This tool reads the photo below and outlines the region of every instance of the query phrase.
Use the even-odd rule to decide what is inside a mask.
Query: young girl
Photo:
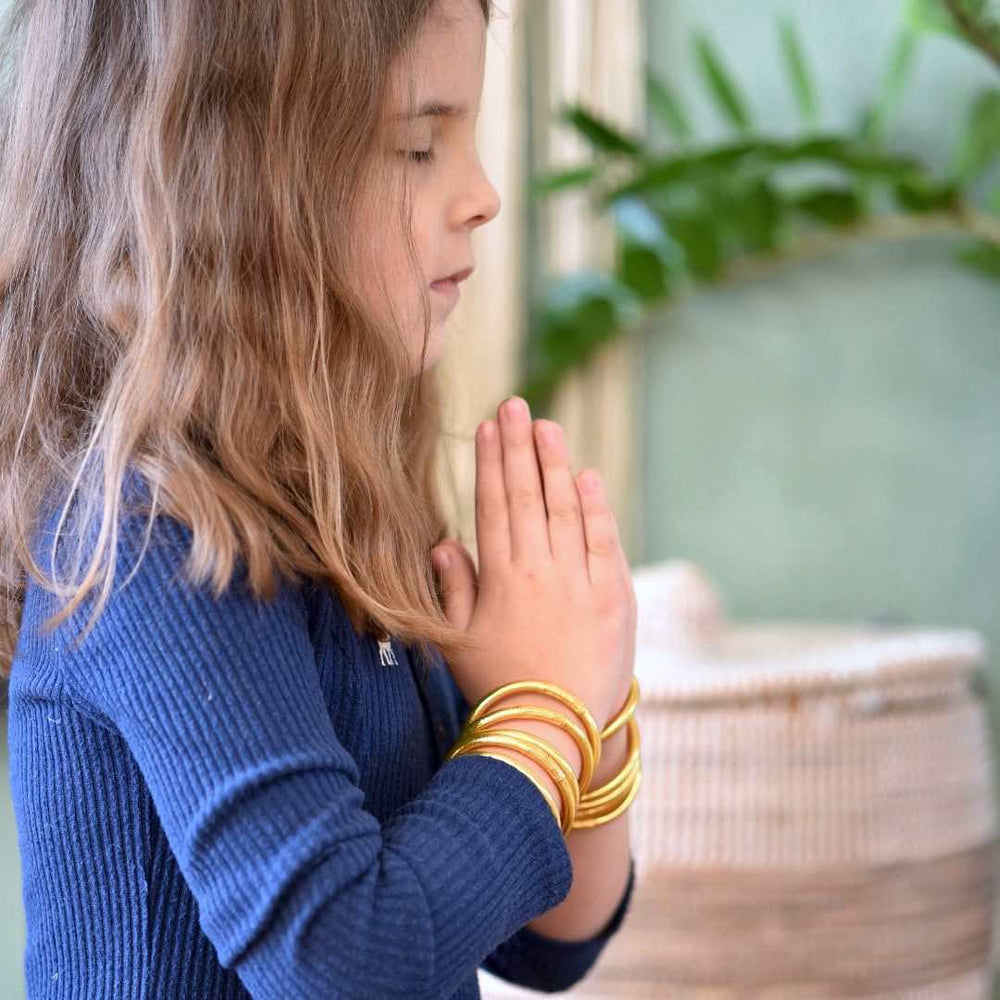
[[[557,423],[532,419],[521,399],[510,399],[476,429],[477,560],[445,530],[431,468],[440,435],[433,371],[447,314],[472,263],[471,234],[500,210],[473,145],[489,16],[487,0],[14,0],[1,53],[12,71],[4,86],[0,210],[0,493],[4,675],[9,675],[9,751],[28,935],[24,965],[29,997],[304,1000],[478,998],[477,967],[543,992],[566,989],[584,976],[623,921],[635,882],[627,813],[639,781],[633,664],[636,609],[629,570],[598,477],[574,476]],[[486,726],[500,696],[505,727]],[[449,557],[436,577],[431,550]]]

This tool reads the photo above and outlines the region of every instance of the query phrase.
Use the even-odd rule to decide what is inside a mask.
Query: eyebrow
[[[414,113],[403,112],[393,116],[394,120],[413,120],[424,117],[448,118],[461,116],[467,113],[469,109],[464,105],[456,105],[440,101],[431,101],[426,103]]]

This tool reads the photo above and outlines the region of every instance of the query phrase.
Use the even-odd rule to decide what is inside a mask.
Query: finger
[[[530,411],[525,400],[515,396],[504,401],[499,408],[503,454],[503,469],[508,505],[512,561],[525,561],[551,556],[542,484],[535,447]]]
[[[576,478],[582,508],[586,542],[588,571],[591,584],[596,588],[616,587],[621,569],[618,552],[620,547],[617,530],[610,508],[607,504],[602,479],[595,469],[584,469]]]
[[[492,566],[498,568],[509,563],[511,558],[509,516],[503,471],[502,448],[499,429],[495,420],[482,421],[477,429],[476,444],[475,518],[480,574],[485,576]]]
[[[442,541],[435,549],[435,553],[444,553],[447,557],[447,565],[439,568],[442,584],[446,617],[453,626],[464,631],[468,628],[476,602],[476,571],[471,555],[460,541],[448,538]]]
[[[549,540],[553,558],[572,568],[586,573],[586,542],[580,498],[569,463],[568,452],[562,428],[556,421],[536,420],[534,424],[539,462],[541,466],[545,503],[547,509]]]

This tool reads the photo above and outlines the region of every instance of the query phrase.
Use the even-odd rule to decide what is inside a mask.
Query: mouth
[[[436,280],[429,286],[436,291],[446,295],[454,297],[458,295],[458,287],[459,283],[465,280],[474,272],[474,266],[470,266],[463,269]]]
[[[457,300],[460,294],[458,283],[450,279],[444,279],[433,282],[430,286],[432,290],[449,299],[453,300]]]

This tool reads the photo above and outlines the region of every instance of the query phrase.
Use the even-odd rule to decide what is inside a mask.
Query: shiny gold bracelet
[[[580,719],[592,749],[595,769],[599,766],[602,746],[601,734],[591,713],[584,702],[556,683],[534,679],[527,679],[510,682],[495,689],[480,699],[470,712],[465,724],[471,727],[491,706],[508,695],[526,692],[546,694],[567,705]]]
[[[579,801],[579,788],[575,770],[562,753],[542,738],[515,730],[491,730],[481,735],[470,735],[461,740],[449,751],[448,759],[472,752],[477,752],[480,747],[495,749],[512,749],[526,754],[533,759],[547,772],[559,789],[563,802],[563,812],[559,823],[564,835],[571,828]]]
[[[510,682],[491,691],[474,706],[463,726],[460,738],[448,753],[446,759],[469,753],[477,753],[503,760],[522,771],[543,794],[564,835],[576,828],[588,828],[607,822],[621,814],[635,798],[641,776],[639,765],[639,732],[633,717],[639,698],[638,679],[633,677],[625,703],[600,731],[586,705],[559,685],[542,680],[526,680]],[[572,735],[580,748],[583,766],[579,780],[565,757],[549,742],[518,730],[489,728],[502,721],[520,717],[550,721]],[[600,760],[603,740],[613,735],[623,725],[629,726],[629,754],[625,765],[609,782],[597,789],[590,789],[589,784]],[[532,705],[520,705],[487,713],[488,708],[504,697],[523,691],[531,691],[550,695],[574,710],[584,724],[582,729],[562,713]],[[562,798],[561,811],[550,793],[530,770],[504,755],[488,752],[487,747],[516,750],[534,759],[555,782]]]
[[[472,725],[476,732],[480,732],[491,727],[495,723],[518,718],[536,719],[550,722],[567,732],[573,737],[580,749],[583,764],[579,780],[581,795],[589,788],[595,769],[595,761],[593,749],[583,729],[575,722],[559,711],[536,706],[521,705],[494,711],[478,717]],[[463,734],[470,728],[467,723],[463,728]]]
[[[639,767],[641,739],[637,721],[631,717],[627,720],[628,750],[625,762],[617,774],[602,786],[589,790],[586,794],[581,796],[581,800],[585,805],[598,801],[606,801],[608,793],[619,789],[631,779],[631,772]]]
[[[602,740],[607,739],[626,723],[628,719],[634,712],[639,700],[640,689],[638,679],[633,675],[626,701],[613,718],[607,722],[600,735]]]
[[[630,713],[627,723],[629,753],[625,764],[619,772],[605,784],[593,790],[581,798],[571,829],[591,828],[611,821],[623,813],[634,799],[641,781],[640,736],[637,722]]]
[[[575,820],[572,829],[592,828],[611,821],[623,813],[631,804],[638,792],[642,776],[641,771],[637,771],[628,793],[618,806],[596,817],[585,816]]]

